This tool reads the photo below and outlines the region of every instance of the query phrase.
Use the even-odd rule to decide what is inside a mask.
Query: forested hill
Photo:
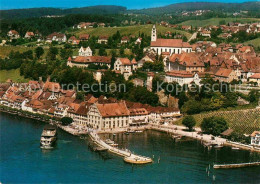
[[[0,10],[0,15],[1,19],[8,19],[25,18],[38,17],[50,15],[59,15],[78,14],[96,14],[100,15],[107,14],[115,14],[122,13],[126,11],[126,7],[109,5],[101,5],[99,6],[94,6],[78,8],[63,9],[55,8],[38,8],[20,9],[4,10]]]
[[[227,3],[207,2],[197,2],[181,3],[173,4],[162,7],[152,8],[137,10],[129,10],[127,11],[131,13],[148,14],[152,15],[159,14],[168,14],[174,13],[179,11],[183,11],[206,10],[219,10],[227,12],[232,12],[241,10],[250,11],[256,11],[254,12],[260,11],[260,2],[255,1],[255,2],[235,3]]]

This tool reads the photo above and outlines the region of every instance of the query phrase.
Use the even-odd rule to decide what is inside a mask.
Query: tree
[[[84,92],[77,92],[76,95],[76,99],[79,100],[83,101],[85,97]]]
[[[41,47],[37,47],[35,50],[36,57],[39,59],[44,53],[44,49]]]
[[[221,134],[221,133],[227,129],[228,129],[228,126],[226,121],[223,117],[219,117],[211,116],[213,117],[205,118],[203,120],[201,126],[202,131],[206,133],[211,134],[215,136],[217,136]]]
[[[50,47],[48,54],[49,59],[53,61],[54,60],[56,60],[56,57],[58,53],[58,49],[55,47]]]
[[[99,50],[99,55],[102,56],[106,56],[107,54],[105,48],[102,46]]]
[[[256,90],[251,90],[249,93],[249,101],[252,102],[257,102],[260,96],[259,92]]]
[[[112,55],[111,60],[111,70],[115,69],[114,68],[114,64],[116,60],[116,52],[117,51],[113,50],[111,52]]]
[[[61,119],[62,125],[66,126],[72,123],[73,121],[73,119],[69,117],[64,117]]]
[[[125,56],[125,52],[123,47],[120,47],[120,56],[123,57]]]
[[[189,130],[189,131],[193,131],[192,130],[196,123],[196,121],[193,116],[188,116],[184,117],[184,119],[182,120],[182,124],[186,126]]]

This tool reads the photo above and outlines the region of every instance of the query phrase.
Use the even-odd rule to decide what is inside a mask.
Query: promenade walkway
[[[165,125],[151,124],[150,127],[152,129],[165,132],[179,135],[192,138],[195,139],[200,140],[207,143],[212,144],[219,145],[223,145],[227,140],[223,138],[218,137],[214,137],[214,140],[212,140],[212,135],[204,134],[199,134],[200,130],[201,132],[200,128],[195,128],[195,131],[193,132],[184,131],[186,128],[182,126],[174,125]]]
[[[106,149],[110,152],[118,155],[124,157],[124,161],[129,163],[138,164],[144,164],[153,162],[153,160],[151,158],[138,155],[132,153],[128,150],[122,150],[115,147],[113,147],[105,143],[98,135],[98,134],[93,131],[91,131],[90,130],[89,135],[93,142],[97,144],[99,146],[105,149]]]

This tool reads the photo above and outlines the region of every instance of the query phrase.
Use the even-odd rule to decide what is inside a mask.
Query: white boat
[[[110,140],[111,139],[107,139],[106,138],[105,143],[110,144],[114,144],[114,141]]]
[[[236,147],[232,147],[232,150],[239,150],[241,148]]]
[[[142,133],[144,131],[140,130],[137,130],[134,132],[138,133]]]
[[[42,133],[40,141],[41,148],[48,149],[52,148],[55,143],[57,139],[57,132],[56,127],[55,127],[51,125],[45,125],[45,126]]]

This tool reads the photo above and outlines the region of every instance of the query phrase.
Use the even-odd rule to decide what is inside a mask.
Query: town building
[[[108,40],[109,37],[107,36],[99,36],[98,41],[99,44],[107,44]]]
[[[61,42],[66,42],[67,40],[67,38],[65,34],[59,33],[54,32],[54,33],[51,34],[47,36],[46,41],[48,43],[52,43],[52,41]]]
[[[127,128],[129,125],[129,117],[130,113],[127,107],[126,106],[125,102],[118,102],[118,103],[98,104],[94,104],[90,106],[88,113],[88,126],[92,128],[94,128],[98,130],[111,130],[117,128]]]
[[[106,65],[109,69],[111,66],[111,57],[103,56],[77,56],[74,58],[69,57],[67,62],[67,66],[73,67],[74,66],[81,68],[84,68],[89,66],[89,64],[99,65],[101,66]]]
[[[220,68],[215,74],[215,80],[218,80],[220,82],[225,82],[229,83],[234,80],[238,80],[238,76],[237,76],[235,71],[231,69]]]
[[[253,74],[253,75],[249,77],[249,82],[252,82],[257,83],[258,86],[260,86],[260,73],[257,73]]]
[[[79,54],[79,56],[92,56],[92,51],[90,47],[85,48],[81,47],[78,52]]]
[[[25,36],[23,37],[29,39],[34,37],[35,36],[33,32],[26,32]]]
[[[254,131],[251,135],[251,145],[254,146],[260,147],[260,131]]]
[[[180,53],[185,52],[189,53],[192,52],[192,46],[187,42],[183,42],[182,39],[158,39],[157,37],[157,33],[155,25],[154,25],[152,29],[151,38],[151,43],[150,48],[156,52],[157,52],[158,55],[161,55],[162,52],[168,52],[171,54],[169,55],[176,54],[182,54]]]
[[[16,39],[20,38],[20,37],[19,33],[15,30],[10,30],[7,34],[8,37],[10,37],[10,39]]]

